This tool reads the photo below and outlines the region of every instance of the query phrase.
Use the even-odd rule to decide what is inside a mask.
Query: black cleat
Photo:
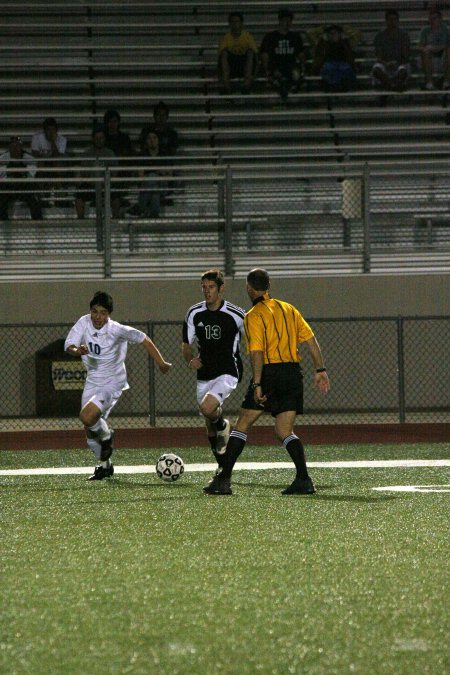
[[[203,488],[203,492],[208,495],[232,495],[231,481],[222,478],[220,474],[216,472],[214,476],[208,484],[208,485]]]
[[[303,480],[296,478],[292,483],[292,484],[283,490],[282,490],[281,494],[285,495],[298,494],[311,494],[315,493],[315,488],[312,480],[309,476],[308,478]]]
[[[114,473],[114,467],[111,463],[108,467],[104,468],[103,466],[99,465],[95,467],[94,472],[89,478],[88,480],[102,480],[105,478],[112,477]]]
[[[111,434],[109,438],[100,442],[101,446],[101,450],[100,461],[107,461],[111,457],[113,450],[113,446],[112,446],[114,435],[114,431],[111,430]]]

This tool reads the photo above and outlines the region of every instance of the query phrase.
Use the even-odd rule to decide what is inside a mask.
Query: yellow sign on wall
[[[53,361],[51,365],[52,379],[53,386],[56,391],[69,390],[81,390],[83,389],[86,377],[86,370],[82,362],[78,361]]]

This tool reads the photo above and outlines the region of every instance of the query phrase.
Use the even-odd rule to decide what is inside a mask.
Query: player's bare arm
[[[88,347],[84,344],[79,345],[81,346],[71,345],[69,345],[65,352],[72,356],[80,356],[87,355],[89,350],[88,351]]]
[[[193,348],[189,343],[183,342],[182,345],[182,353],[183,357],[189,368],[196,370],[200,369],[202,365],[201,359],[197,356],[194,355]]]
[[[263,366],[264,365],[263,352],[258,350],[250,351],[250,357],[252,369],[252,376],[254,391],[254,398],[256,403],[261,404],[267,400],[267,396],[264,395],[261,385],[261,381]]]
[[[316,386],[322,394],[326,394],[330,388],[330,384],[326,369],[325,370],[324,359],[319,344],[315,336],[312,337],[304,343],[308,349],[312,359],[315,368],[314,381]]]
[[[150,338],[147,335],[142,343],[142,344],[149,355],[155,362],[157,366],[162,373],[167,373],[170,369],[172,367],[172,363],[166,361],[159,350]]]

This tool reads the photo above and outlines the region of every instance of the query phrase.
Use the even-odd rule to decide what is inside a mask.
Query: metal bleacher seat
[[[89,142],[93,121],[101,121],[106,108],[119,109],[123,127],[136,143],[141,129],[152,117],[153,106],[162,99],[170,106],[170,121],[179,132],[181,142],[176,164],[201,168],[230,165],[238,186],[234,195],[236,236],[244,248],[249,242],[249,212],[253,213],[264,236],[272,228],[272,246],[280,223],[289,223],[302,210],[303,245],[309,247],[308,220],[313,234],[324,233],[339,214],[340,184],[337,180],[327,192],[312,198],[308,192],[306,171],[327,174],[353,162],[395,171],[403,160],[410,166],[433,160],[449,161],[447,93],[422,91],[420,73],[416,70],[406,93],[391,93],[385,106],[370,79],[374,33],[384,25],[384,9],[400,4],[389,0],[381,7],[378,1],[324,0],[314,3],[298,0],[288,3],[296,14],[295,27],[301,30],[311,60],[311,29],[329,23],[340,23],[359,29],[361,36],[357,46],[358,90],[333,95],[322,91],[319,77],[308,74],[303,89],[282,106],[276,92],[268,91],[259,75],[251,95],[221,96],[217,79],[217,43],[227,28],[228,3],[184,0],[146,3],[131,0],[83,2],[55,0],[5,0],[0,7],[0,54],[2,69],[0,76],[0,147],[4,147],[10,135],[19,133],[27,144],[46,116],[56,117],[75,157]],[[196,221],[208,229],[216,201],[214,190],[202,194],[203,203],[186,188],[176,195],[174,207],[167,208],[161,224],[121,221],[114,233],[116,250],[139,251],[139,246],[152,240],[166,246],[178,226],[188,231]],[[265,32],[276,26],[276,11],[286,2],[249,2],[238,3],[247,27],[259,43]],[[414,45],[424,19],[423,2],[413,0],[400,6],[403,27],[408,28]],[[31,249],[57,241],[57,218],[40,236],[25,228]],[[437,208],[420,209],[427,193],[424,187],[414,215],[440,218],[447,196],[443,195]],[[93,235],[83,223],[76,223],[81,241],[90,242]],[[292,171],[282,192],[275,175]],[[398,203],[400,187],[385,191],[388,199]],[[74,217],[73,209],[58,212],[58,217]],[[381,187],[374,208],[383,200]],[[164,225],[167,231],[157,238]],[[187,251],[193,242],[186,240]]]

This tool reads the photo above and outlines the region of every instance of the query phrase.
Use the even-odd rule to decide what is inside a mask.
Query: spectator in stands
[[[120,129],[120,115],[117,110],[110,109],[105,112],[103,120],[103,125],[105,133],[105,147],[111,149],[117,158],[120,165],[127,165],[126,158],[131,158],[134,154],[132,143],[129,135]],[[128,205],[125,195],[128,189],[129,185],[127,181],[121,181],[116,179],[130,176],[130,171],[120,170],[113,173],[112,177],[114,188],[120,191],[120,207]]]
[[[407,80],[410,74],[410,39],[407,31],[399,28],[399,12],[394,9],[388,9],[385,13],[385,19],[386,27],[376,34],[374,41],[376,60],[372,70],[373,84],[389,91],[405,91]]]
[[[47,178],[47,182],[41,186],[50,192],[50,205],[54,205],[54,191],[62,188],[63,184],[59,179],[67,174],[64,171],[64,162],[59,160],[66,155],[67,145],[67,141],[66,137],[59,133],[58,126],[56,119],[52,117],[47,117],[43,123],[43,130],[36,133],[32,136],[31,147],[31,152],[35,158],[46,160],[42,163],[42,167],[39,171],[38,178]],[[58,169],[58,171],[52,171],[52,169]],[[50,172],[45,170],[50,168]]]
[[[137,205],[130,210],[129,214],[147,218],[156,218],[160,215],[162,181],[157,180],[161,174],[161,170],[154,165],[161,164],[159,148],[159,138],[154,130],[149,130],[143,141],[140,162],[143,168],[139,171],[139,175],[142,180],[139,184],[139,195]]]
[[[90,168],[96,166],[104,167],[117,165],[117,159],[113,151],[105,146],[106,140],[105,132],[103,126],[99,125],[94,128],[92,135],[92,143],[80,157],[88,161],[83,163],[83,167]],[[87,202],[95,202],[96,197],[95,182],[82,182],[78,187],[75,199],[75,205],[77,216],[80,220],[85,217],[85,206]],[[112,217],[117,218],[120,214],[120,199],[118,195],[112,192],[111,195],[111,205]],[[82,172],[82,178],[97,178],[102,181],[102,173],[91,170]]]
[[[267,33],[263,38],[260,49],[260,56],[263,72],[268,81],[269,85],[273,85],[278,89],[283,100],[287,99],[289,91],[298,91],[303,79],[303,70],[306,59],[303,43],[300,33],[291,30],[294,15],[290,9],[282,8],[278,13],[279,29]]]
[[[66,155],[67,141],[66,137],[59,133],[56,119],[52,117],[44,119],[43,126],[43,130],[36,133],[32,136],[31,149],[33,156],[37,158],[45,157],[46,158],[50,157],[55,158]]]
[[[168,180],[164,187],[161,183],[160,187],[165,189],[161,193],[161,202],[165,205],[172,205],[172,201],[171,197],[173,189],[177,187],[175,180],[169,180],[170,176],[174,176],[174,171],[169,168],[174,161],[168,158],[173,157],[177,152],[179,141],[178,133],[169,123],[169,107],[161,100],[154,108],[153,113],[154,123],[145,126],[142,131],[140,136],[141,154],[147,151],[145,148],[149,132],[154,132],[158,137],[159,148],[158,155],[166,158],[165,165],[167,166],[166,173]]]
[[[13,136],[10,138],[9,149],[0,156],[0,220],[8,220],[8,210],[9,204],[19,199],[27,203],[33,220],[42,220],[42,209],[40,200],[31,189],[32,185],[29,181],[36,176],[37,168],[36,163],[31,154],[24,151],[22,141],[19,136]]]
[[[313,65],[313,72],[321,75],[324,86],[327,91],[335,91],[337,92],[348,91],[354,88],[356,84],[355,63],[354,54],[350,42],[344,35],[343,27],[333,24],[325,28],[316,46]]]
[[[175,155],[177,151],[179,142],[178,133],[169,123],[169,107],[161,100],[154,108],[153,113],[154,123],[145,125],[141,132],[140,139],[141,148],[143,151],[149,131],[153,131],[157,134],[159,142],[159,155],[166,157]]]
[[[221,41],[219,47],[219,72],[220,78],[223,84],[223,90],[226,95],[232,93],[231,78],[238,78],[243,80],[241,91],[244,94],[249,93],[251,89],[256,66],[257,50],[256,41],[251,33],[243,30],[243,24],[244,18],[242,13],[238,12],[231,12],[228,16],[228,21],[230,29],[224,36]]]
[[[134,153],[129,135],[120,129],[120,114],[115,110],[109,109],[104,113],[103,123],[105,134],[105,146],[111,149],[117,157],[132,157]]]
[[[425,77],[425,90],[433,90],[437,88],[433,80],[434,75],[441,70],[443,76],[442,89],[448,89],[450,82],[450,30],[447,24],[443,21],[441,11],[436,8],[432,8],[429,13],[429,25],[425,26],[420,32],[418,48],[421,54],[421,62]]]

